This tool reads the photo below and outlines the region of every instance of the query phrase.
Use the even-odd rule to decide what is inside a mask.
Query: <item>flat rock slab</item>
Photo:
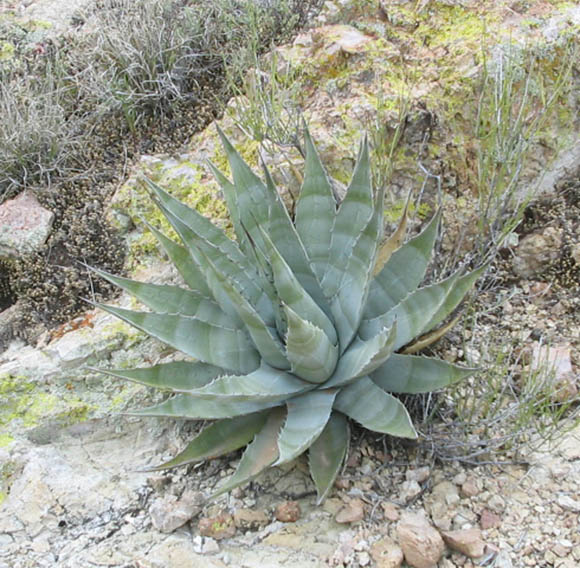
[[[23,192],[15,198],[7,201],[0,205],[0,258],[17,258],[25,254],[37,251],[43,246],[49,236],[54,217],[52,212],[42,207],[34,195],[29,192]]]

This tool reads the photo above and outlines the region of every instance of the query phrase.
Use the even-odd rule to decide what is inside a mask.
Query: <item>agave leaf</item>
[[[396,323],[389,329],[383,330],[374,337],[366,341],[357,338],[339,360],[335,372],[331,378],[324,384],[324,388],[331,388],[341,386],[348,384],[357,378],[368,374],[384,363],[390,357],[393,352],[394,343],[396,338]]]
[[[363,316],[364,319],[371,319],[384,313],[395,306],[406,297],[410,290],[415,290],[423,279],[435,242],[442,212],[438,211],[431,220],[425,229],[417,236],[410,240],[395,251],[382,269],[371,282]]]
[[[216,401],[199,399],[188,394],[178,394],[161,403],[147,408],[132,410],[126,414],[137,416],[184,418],[200,420],[205,419],[221,419],[250,414],[280,405],[275,401]]]
[[[279,299],[288,306],[303,319],[322,329],[331,343],[336,344],[338,339],[335,328],[333,324],[328,317],[301,285],[292,271],[267,234],[263,231],[263,239],[273,272],[274,283]]]
[[[195,234],[181,219],[165,208],[163,204],[157,203],[160,209],[178,233],[195,261],[202,269],[214,297],[226,313],[237,316],[237,310],[229,298],[215,281],[209,282],[209,278],[214,274],[208,265],[207,259],[211,260],[219,271],[229,279],[235,282],[239,288],[256,308],[260,314],[269,325],[274,325],[275,320],[274,307],[270,298],[266,291],[270,285],[262,279],[240,252],[241,257],[230,258],[225,251],[216,247],[211,243]]]
[[[384,314],[371,320],[363,320],[359,331],[361,338],[366,339],[375,334],[381,329],[391,325],[396,319],[397,323],[397,338],[395,344],[395,351],[422,333],[426,331],[431,320],[444,304],[447,296],[460,278],[460,272],[457,272],[448,278],[440,282],[415,290],[396,306]]]
[[[92,267],[93,271],[110,282],[131,294],[152,310],[161,313],[178,313],[185,316],[193,316],[202,321],[226,327],[234,328],[241,327],[241,321],[237,318],[233,318],[224,313],[216,302],[196,292],[175,286],[146,283],[112,275],[104,271]]]
[[[346,267],[356,245],[360,241],[360,236],[367,229],[372,218],[377,213],[373,201],[373,196],[369,158],[368,139],[365,137],[360,149],[355,169],[344,199],[340,205],[333,224],[329,259],[322,283],[325,294],[329,297],[334,296],[341,287]],[[368,248],[361,249],[366,252]],[[372,260],[374,254],[369,256]]]
[[[400,437],[416,439],[417,435],[405,406],[396,398],[384,391],[368,377],[363,377],[341,390],[336,398],[335,408],[361,424],[366,428],[374,431]]]
[[[367,297],[378,244],[383,228],[383,209],[384,193],[382,189],[379,193],[372,217],[364,229],[357,237],[350,254],[343,268],[339,288],[331,300],[331,308],[336,324],[342,354],[355,336],[359,327]],[[334,265],[335,269],[340,267]]]
[[[445,300],[441,305],[437,311],[431,318],[422,331],[428,331],[432,329],[444,320],[461,302],[477,280],[489,266],[486,264],[462,276],[458,279],[451,288],[446,296]]]
[[[338,347],[331,343],[324,331],[318,327],[303,319],[288,306],[283,305],[288,327],[288,332],[286,341],[287,357],[291,365],[292,372],[302,379],[312,383],[321,383],[327,380],[335,369],[338,358]]]
[[[408,211],[411,193],[409,193],[400,221],[394,233],[379,247],[376,264],[373,270],[373,276],[376,276],[383,268],[391,257],[395,250],[399,249],[403,243],[405,237],[408,217]]]
[[[186,248],[174,242],[152,226],[147,223],[147,226],[157,239],[165,251],[169,258],[191,290],[197,292],[206,297],[213,297],[208,286],[203,272],[199,265],[195,262]]]
[[[430,392],[455,383],[467,377],[477,371],[477,369],[465,368],[453,365],[445,361],[419,356],[394,354],[380,367],[370,374],[372,381],[386,391],[397,393],[405,393],[412,394]]]
[[[95,369],[93,370],[117,377],[133,381],[150,387],[180,391],[189,390],[203,387],[218,377],[228,373],[223,368],[199,362],[177,361],[168,363],[159,364],[151,367],[123,370]]]
[[[207,459],[212,459],[234,451],[248,444],[259,430],[264,426],[268,413],[263,411],[257,413],[220,420],[208,426],[193,439],[189,443],[183,451],[170,461],[150,469],[149,471],[157,471],[180,466]]]
[[[320,435],[312,444],[309,451],[309,465],[311,474],[316,486],[318,496],[317,505],[325,499],[333,485],[342,465],[348,449],[350,435],[347,421],[345,416],[338,412],[333,412],[324,429]]]
[[[210,324],[189,316],[183,316],[176,314],[159,314],[134,311],[107,305],[94,304],[98,307],[116,316],[153,337],[203,362],[222,367],[236,372],[245,373],[253,372],[259,365],[260,357],[244,331],[226,328]]]
[[[274,367],[281,369],[289,369],[290,365],[285,355],[285,350],[278,337],[275,330],[268,326],[266,324],[257,311],[252,305],[224,276],[219,273],[214,265],[210,260],[206,258],[207,266],[212,275],[207,279],[211,282],[215,281],[229,298],[230,301],[236,310],[239,317],[243,322],[257,349],[265,362]]]
[[[423,349],[437,341],[456,325],[461,318],[461,314],[458,314],[456,317],[444,325],[421,336],[401,350],[401,353],[406,354],[413,354]]]
[[[213,224],[210,220],[202,215],[197,211],[187,206],[173,197],[159,186],[147,178],[145,178],[146,183],[160,203],[163,205],[164,210],[168,211],[186,225],[189,230],[200,238],[211,243],[216,247],[225,255],[229,256],[236,262],[244,262],[245,258],[243,254],[236,243],[229,238],[222,229]]]
[[[255,242],[261,245],[261,235],[258,229],[259,226],[268,226],[269,212],[274,203],[265,185],[242,158],[218,126],[217,130],[228,159],[232,173],[236,193],[237,209],[241,225],[246,229]]]
[[[275,204],[270,210],[268,233],[274,245],[291,269],[297,279],[319,307],[330,317],[330,307],[307,256],[306,251],[286,208],[282,202],[269,171],[264,164],[264,169],[267,189],[270,193]]]
[[[240,217],[238,201],[236,187],[227,178],[209,159],[207,163],[212,173],[221,187],[232,222],[238,243],[242,251],[247,255],[251,247],[247,239]]]
[[[325,273],[330,251],[332,228],[336,212],[336,204],[331,185],[308,131],[305,129],[306,158],[304,180],[297,203],[295,224],[297,232],[303,244],[315,274],[321,281]]]
[[[331,414],[333,405],[336,395],[336,390],[319,390],[306,393],[288,400],[287,405],[287,418],[278,438],[279,460],[273,465],[278,465],[292,460],[302,454],[322,432]]]
[[[238,486],[249,481],[275,462],[278,457],[278,450],[276,441],[286,415],[286,412],[281,408],[276,408],[270,412],[266,423],[263,427],[256,435],[243,454],[237,469],[230,479],[228,480],[214,492],[211,499]]]
[[[263,363],[261,367],[248,375],[238,376],[221,376],[211,383],[189,392],[191,395],[208,400],[222,400],[277,401],[283,401],[302,392],[313,389],[312,384],[299,379],[288,373],[271,367]]]

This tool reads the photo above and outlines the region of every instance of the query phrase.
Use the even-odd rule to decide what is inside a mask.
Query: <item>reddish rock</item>
[[[204,501],[202,493],[187,491],[179,498],[173,495],[169,495],[156,499],[151,506],[149,510],[154,527],[161,532],[166,533],[170,533],[182,526],[192,518],[200,513]]]
[[[438,531],[432,527],[428,521],[423,515],[415,513],[405,513],[402,517],[397,527],[397,535],[407,563],[414,568],[435,568],[445,549],[445,545]]]
[[[400,516],[399,507],[393,503],[388,502],[380,503],[384,513],[385,519],[389,520],[394,522],[399,520]]]
[[[292,522],[296,522],[300,517],[301,513],[300,504],[296,501],[287,501],[277,506],[275,513],[275,517],[278,521],[287,523]]]
[[[40,249],[49,236],[54,216],[52,212],[42,207],[36,198],[31,192],[25,191],[13,199],[7,201],[0,205],[0,257],[16,258],[24,254],[34,252]]]
[[[479,558],[484,554],[485,548],[485,544],[481,536],[481,531],[475,527],[470,529],[467,529],[442,532],[443,539],[448,546],[454,550],[458,551],[471,558]]]
[[[359,499],[352,499],[339,510],[335,517],[336,522],[343,524],[359,522],[364,518],[364,503]]]
[[[232,537],[236,534],[236,529],[233,517],[227,513],[223,513],[214,517],[200,518],[198,525],[200,535],[210,537],[216,540],[221,540]]]
[[[476,482],[472,480],[468,479],[465,483],[462,484],[460,492],[462,496],[467,498],[475,496],[479,493],[479,488]]]
[[[501,526],[501,516],[487,509],[484,509],[481,514],[480,519],[480,526],[482,530],[487,530],[493,528],[497,528]]]

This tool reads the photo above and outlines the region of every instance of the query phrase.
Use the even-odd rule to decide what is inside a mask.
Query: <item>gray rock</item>
[[[516,254],[512,262],[514,271],[519,276],[523,278],[531,278],[539,274],[544,270],[546,266],[558,259],[562,242],[561,232],[557,229],[553,227],[547,227],[540,233],[533,233],[528,235],[521,240],[516,250]]]
[[[557,504],[564,509],[570,511],[577,513],[580,513],[580,501],[574,499],[566,495],[560,495],[557,499]]]
[[[41,206],[35,196],[30,192],[26,191],[14,198],[6,201],[0,205],[0,258],[18,258],[24,255],[39,250],[44,244],[49,235],[54,218],[54,214]]]

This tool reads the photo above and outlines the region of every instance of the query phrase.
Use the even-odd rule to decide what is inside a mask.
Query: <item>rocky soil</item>
[[[489,441],[472,423],[463,437],[451,423],[431,427],[416,411],[422,437],[417,445],[405,445],[354,429],[348,461],[330,497],[319,508],[304,460],[262,474],[253,483],[209,503],[206,495],[234,470],[238,454],[167,473],[146,470],[175,455],[199,425],[166,420],[142,420],[122,413],[160,396],[97,372],[96,368],[142,366],[173,359],[178,355],[102,312],[92,310],[58,328],[45,332],[33,346],[15,340],[0,356],[0,568],[107,566],[131,568],[200,567],[416,567],[492,566],[500,568],[527,566],[571,568],[580,565],[580,426],[572,427],[570,417],[577,408],[580,360],[579,251],[579,131],[576,117],[564,131],[548,131],[526,166],[523,180],[541,180],[542,195],[527,210],[522,224],[505,244],[480,288],[476,304],[486,309],[476,322],[452,333],[437,349],[446,359],[498,369],[496,354],[508,343],[517,355],[504,377],[518,397],[525,391],[524,378],[548,361],[554,369],[544,416],[558,403],[571,405],[551,432],[570,430],[541,448],[533,416],[520,425],[504,417]],[[393,178],[394,203],[422,183],[420,165],[441,179],[449,238],[440,245],[442,253],[469,248],[478,237],[464,228],[473,213],[472,163],[460,151],[467,134],[467,104],[460,86],[477,72],[473,55],[481,39],[479,24],[483,16],[499,37],[507,29],[520,41],[531,40],[548,52],[564,36],[578,34],[580,11],[572,5],[551,2],[499,3],[484,10],[481,2],[327,2],[322,15],[293,44],[278,50],[279,59],[300,69],[303,110],[338,187],[350,171],[356,142],[377,112],[377,76],[390,101],[396,100],[400,59],[424,73],[412,97],[403,140],[403,154]],[[135,278],[160,282],[175,281],[176,275],[155,250],[139,216],[158,222],[137,181],[144,172],[224,225],[226,221],[217,188],[202,165],[206,157],[223,164],[212,125],[177,155],[143,156],[106,208],[129,248],[128,268]],[[234,124],[236,101],[231,102],[232,113],[219,122],[251,161],[257,159],[257,150]],[[284,156],[273,147],[267,157],[291,195],[293,178]],[[4,225],[23,218],[17,203],[8,201],[0,212]],[[19,223],[0,246],[22,248],[25,224]],[[490,374],[483,372],[463,395],[473,399]],[[437,197],[437,184],[428,178],[424,187],[426,204]],[[466,459],[470,442],[490,450]],[[563,109],[578,114],[578,101],[571,98]],[[394,125],[396,112],[392,106],[382,120]],[[129,307],[133,300],[123,295],[115,302]],[[564,146],[557,159],[554,139]],[[32,224],[31,240],[38,234],[39,224]],[[301,158],[288,150],[299,170]]]

